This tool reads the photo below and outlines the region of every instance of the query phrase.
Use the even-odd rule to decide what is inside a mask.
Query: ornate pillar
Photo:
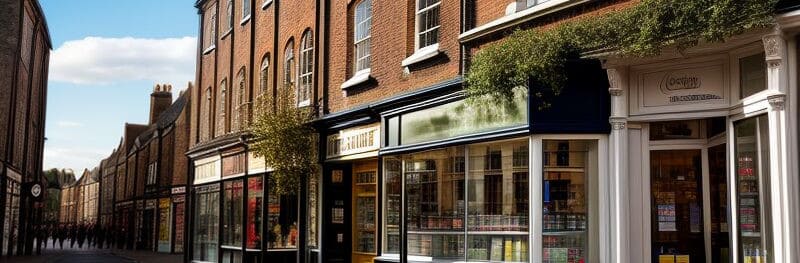
[[[628,183],[628,141],[627,124],[628,110],[626,90],[628,89],[628,82],[627,69],[620,67],[606,69],[609,80],[609,92],[611,96],[611,112],[609,120],[612,128],[609,138],[609,178],[604,180],[606,192],[602,197],[601,203],[606,204],[608,212],[600,212],[609,222],[608,233],[604,239],[601,233],[601,244],[607,241],[608,249],[601,249],[601,261],[617,263],[629,263],[629,226]]]
[[[766,242],[772,242],[773,252],[773,262],[796,262],[797,253],[794,249],[795,235],[797,224],[793,215],[795,209],[798,209],[794,200],[794,194],[796,179],[790,174],[789,163],[790,159],[788,148],[789,141],[788,121],[785,106],[786,94],[788,87],[788,76],[786,48],[786,41],[780,31],[776,31],[763,37],[767,68],[767,89],[769,93],[767,100],[769,104],[768,112],[769,132],[769,158],[770,182],[767,188],[771,194],[769,204],[772,215],[771,222],[772,230]]]

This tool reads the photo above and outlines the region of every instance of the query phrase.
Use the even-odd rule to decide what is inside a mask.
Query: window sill
[[[349,79],[343,83],[341,85],[341,90],[345,90],[354,86],[364,83],[370,79],[370,77],[371,69],[367,69],[361,70],[355,73],[354,76]]]
[[[399,254],[393,254],[389,255],[383,255],[375,258],[376,261],[391,262],[400,262],[400,259]]]
[[[241,22],[240,20],[240,25],[244,25],[250,20],[251,16],[252,15],[247,15],[246,17],[242,18]]]
[[[224,33],[223,34],[221,38],[221,39],[225,40],[224,39],[233,32],[233,28],[232,27],[229,29]]]
[[[404,68],[414,64],[427,60],[436,56],[442,52],[439,49],[439,43],[437,43],[417,50],[415,53],[403,60],[401,64]]]
[[[213,45],[209,47],[203,51],[203,55],[204,55],[211,53],[214,49],[215,51],[216,46],[214,45]]]
[[[267,8],[273,1],[271,0],[268,0],[264,1],[264,2],[261,7],[262,10]]]
[[[459,35],[459,41],[463,43],[471,41],[501,30],[515,26],[535,18],[580,4],[590,1],[588,0],[552,0],[524,9],[512,14],[509,14],[467,31]]]

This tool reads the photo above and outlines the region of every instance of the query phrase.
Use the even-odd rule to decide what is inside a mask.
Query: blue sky
[[[185,88],[188,81],[193,81],[198,16],[191,0],[40,0],[47,20],[54,49],[51,54],[46,123],[45,168],[71,168],[78,173],[85,168],[93,168],[116,147],[122,134],[124,123],[144,123],[148,122],[149,96],[155,83],[172,83],[177,98],[177,91]]]

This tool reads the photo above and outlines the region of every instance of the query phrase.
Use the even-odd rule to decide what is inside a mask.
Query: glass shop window
[[[214,185],[199,187],[195,190],[195,195],[194,234],[193,255],[192,259],[196,261],[216,262],[218,257],[218,250],[219,208],[219,184]]]
[[[764,115],[743,120],[734,123],[735,140],[736,184],[736,199],[738,206],[737,216],[739,241],[738,253],[740,262],[775,262],[770,257],[772,250],[769,233],[771,232],[771,212],[769,208],[770,196],[769,144],[767,116]]]
[[[243,229],[242,225],[243,211],[243,180],[236,180],[234,181],[227,181],[223,183],[224,192],[223,219],[223,227],[222,231],[223,239],[222,245],[225,246],[242,247],[242,235]]]
[[[263,197],[264,191],[263,178],[262,176],[248,178],[247,188],[248,186],[247,208],[247,241],[246,248],[251,249],[260,249],[262,241],[263,212]]]
[[[761,53],[745,57],[739,59],[740,87],[740,98],[745,98],[761,91],[766,90],[767,86],[766,79],[766,62],[765,53]]]
[[[400,237],[401,208],[402,196],[402,160],[394,157],[388,157],[384,159],[384,191],[384,221],[383,225],[384,245],[383,253],[388,254],[396,254],[400,253],[400,248],[401,244]]]
[[[299,236],[298,221],[298,214],[299,210],[298,203],[298,199],[296,194],[287,194],[279,195],[271,187],[268,193],[268,212],[267,210],[268,218],[267,225],[269,249],[297,249]]]

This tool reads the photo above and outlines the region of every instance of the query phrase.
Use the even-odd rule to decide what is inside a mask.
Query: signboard
[[[264,157],[256,157],[254,153],[248,151],[247,156],[247,163],[248,173],[251,174],[262,173],[267,171]]]
[[[158,231],[158,252],[170,252],[171,225],[171,200],[168,198],[163,198],[158,200],[159,216],[158,222],[159,226]]]
[[[186,192],[186,187],[184,186],[180,186],[182,187],[173,187],[171,190],[171,194],[182,194]]]
[[[652,69],[633,71],[631,83],[633,86],[631,90],[632,94],[631,102],[636,104],[632,105],[632,113],[657,113],[696,110],[710,109],[727,107],[729,100],[729,94],[728,65],[723,59],[698,63],[670,65],[648,65]]]
[[[380,146],[380,123],[341,130],[338,133],[327,136],[327,148],[326,159],[337,159],[342,157],[349,156],[377,151]]]

